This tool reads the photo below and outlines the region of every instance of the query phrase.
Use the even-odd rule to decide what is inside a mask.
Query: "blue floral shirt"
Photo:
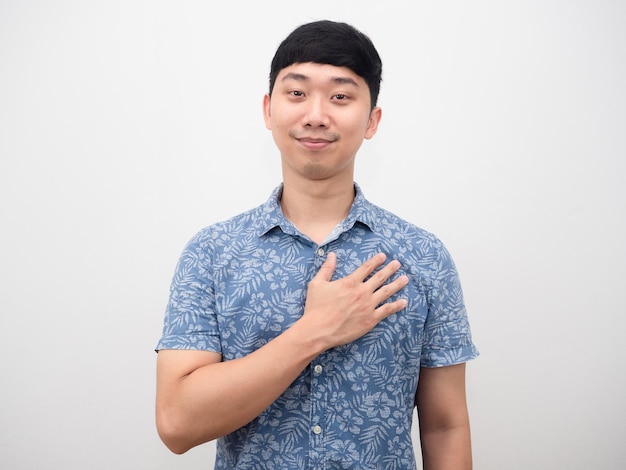
[[[420,367],[439,367],[467,361],[479,355],[472,341],[457,271],[448,252],[437,237],[368,202],[357,185],[355,199],[347,218],[337,226],[321,245],[314,243],[285,218],[280,207],[281,184],[264,205],[201,230],[184,249],[174,275],[163,330],[157,349],[189,349],[219,352],[225,361],[248,355],[287,329],[302,316],[308,283],[317,272],[329,251],[337,253],[336,278],[347,276],[366,260],[381,251],[402,262],[400,273],[409,275],[409,285],[398,294],[408,299],[408,307],[380,322],[372,331],[352,343],[329,350],[317,357],[275,402],[253,421],[217,441],[216,469],[415,469],[416,463],[411,438],[411,427]]]

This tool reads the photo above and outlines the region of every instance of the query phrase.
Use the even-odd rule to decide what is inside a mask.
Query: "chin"
[[[313,180],[323,180],[329,178],[331,175],[331,173],[327,167],[317,164],[307,164],[303,170],[303,174],[307,177]]]

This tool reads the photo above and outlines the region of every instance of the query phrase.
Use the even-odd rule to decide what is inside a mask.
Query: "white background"
[[[260,114],[270,61],[279,42],[298,24],[324,18],[350,22],[372,37],[384,61],[384,80],[380,100],[384,115],[378,135],[361,148],[356,178],[369,199],[437,234],[451,250],[461,274],[475,340],[483,355],[468,366],[469,405],[472,419],[475,469],[624,469],[626,425],[624,286],[626,279],[626,3],[606,0],[462,1],[398,1],[238,2],[109,0],[105,1],[0,1],[0,467],[4,469],[208,469],[214,457],[212,443],[175,457],[160,443],[153,424],[155,347],[158,339],[170,281],[180,250],[197,229],[262,203],[280,181],[279,157]]]

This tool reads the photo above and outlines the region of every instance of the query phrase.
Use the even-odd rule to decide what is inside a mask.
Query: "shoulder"
[[[438,250],[444,248],[443,243],[434,233],[403,218],[390,211],[368,201],[367,202],[367,209],[372,215],[372,230],[380,234],[385,237],[401,241],[405,241],[410,240],[419,244],[421,248]]]
[[[196,232],[188,242],[184,251],[213,251],[233,245],[238,239],[258,236],[263,227],[258,222],[263,219],[263,204],[225,220],[214,223],[203,228]]]
[[[416,270],[428,277],[439,274],[442,270],[454,269],[454,264],[451,255],[439,237],[432,232],[417,225],[403,218],[388,210],[367,201],[368,210],[371,215],[370,219],[371,223],[370,227],[378,236],[379,241],[388,253],[397,258],[411,270]]]

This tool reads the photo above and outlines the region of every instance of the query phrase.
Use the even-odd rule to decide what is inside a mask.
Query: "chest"
[[[327,252],[331,250],[338,254],[338,263],[333,279],[339,279],[351,273],[373,254],[368,250],[364,250],[362,246],[334,244],[323,246],[286,246],[276,243],[257,247],[246,256],[231,257],[213,273],[216,304],[216,315],[222,343],[222,353],[225,360],[244,356],[261,347],[286,330],[302,316],[305,307],[307,286],[325,260]],[[384,320],[369,333],[354,343],[356,349],[347,349],[339,354],[350,356],[350,350],[354,354],[363,356],[361,348],[378,350],[389,356],[389,360],[397,362],[394,356],[405,356],[407,352],[414,355],[419,353],[424,326],[428,311],[426,299],[417,280],[413,279],[401,294],[409,300],[407,308]],[[410,273],[403,271],[397,275]],[[344,357],[341,362],[347,363]]]

